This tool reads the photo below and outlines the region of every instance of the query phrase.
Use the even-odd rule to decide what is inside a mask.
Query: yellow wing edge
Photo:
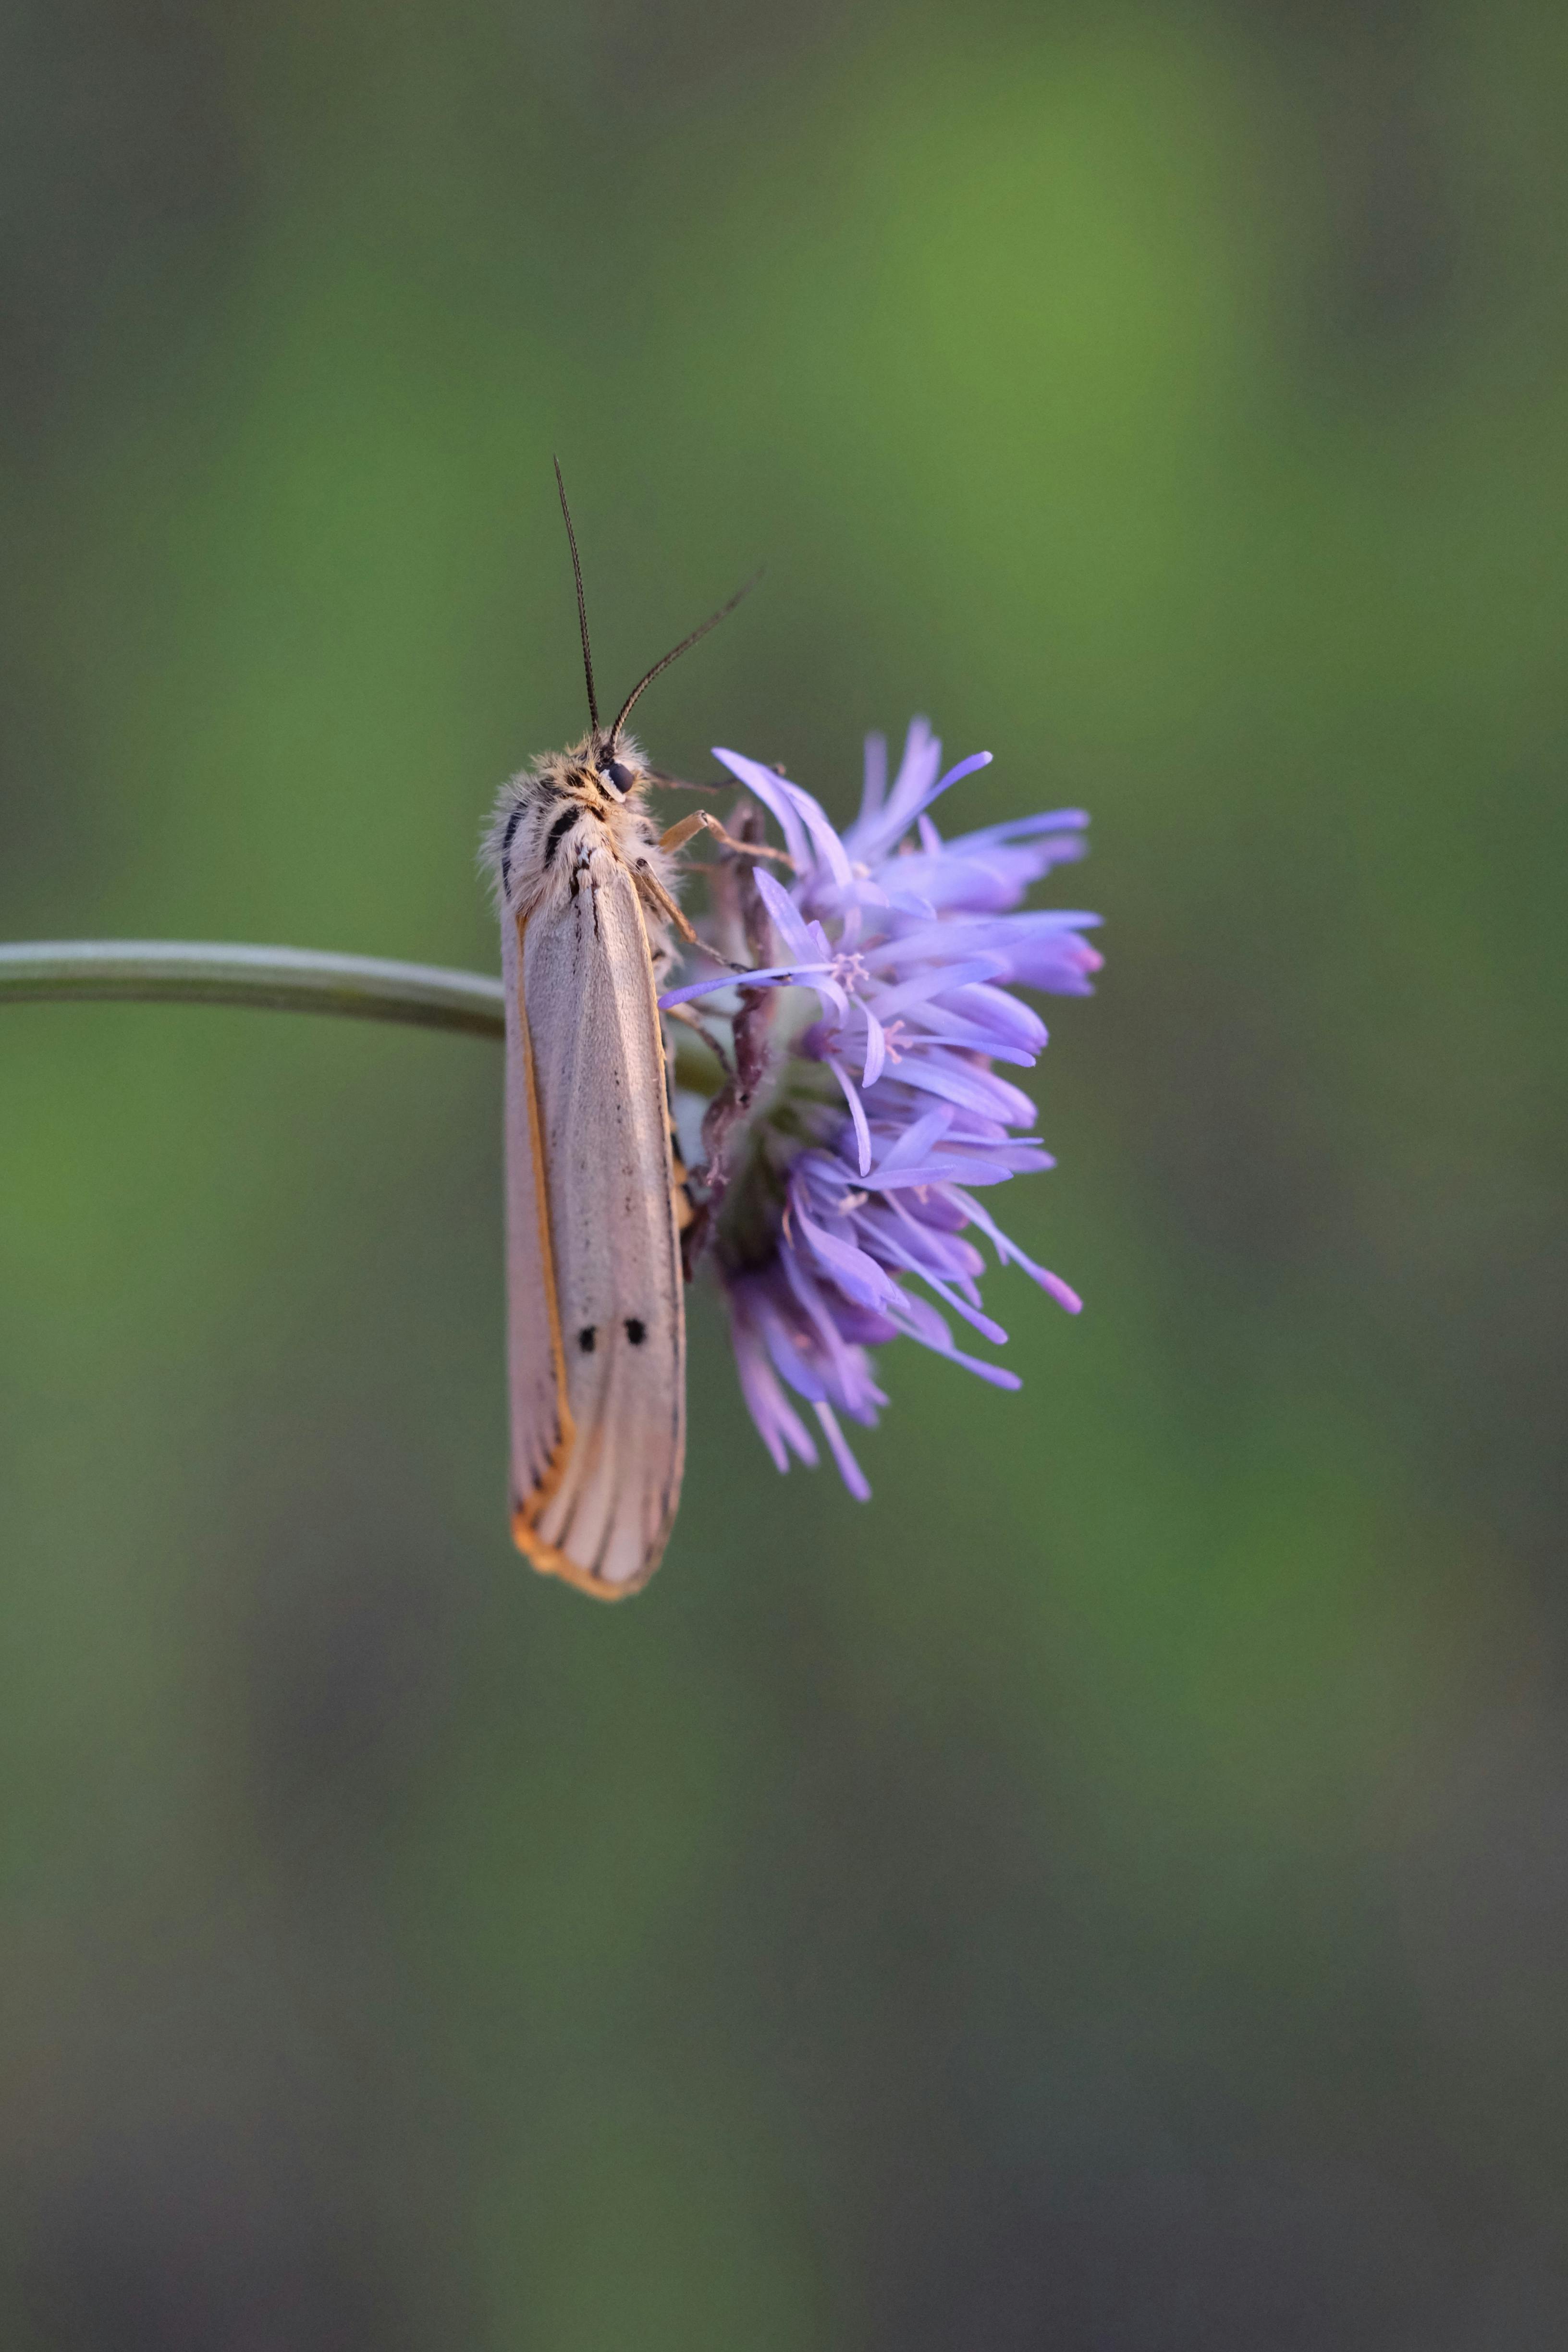
[[[660,1563],[666,1545],[661,1543],[635,1579],[614,1585],[584,1570],[536,1532],[520,1507],[512,1520],[512,1535],[515,1545],[538,1572],[553,1576],[581,1591],[602,1601],[614,1602],[634,1595],[645,1587]],[[542,1495],[538,1508],[548,1496]]]

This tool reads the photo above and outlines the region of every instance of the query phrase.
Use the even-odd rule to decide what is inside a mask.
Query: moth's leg
[[[769,860],[787,867],[793,872],[797,870],[794,860],[785,851],[763,844],[753,844],[738,840],[731,836],[716,821],[709,818],[706,828],[722,847],[734,854],[754,859]]]
[[[697,934],[675,899],[643,860],[638,860],[633,869],[636,887],[647,904],[673,926],[686,944],[696,949],[723,970],[739,974],[749,969],[732,961]]]
[[[784,852],[766,845],[738,841],[729,835],[719,822],[708,811],[700,811],[672,826],[660,837],[659,847],[668,854],[679,851],[701,830],[710,834],[722,847],[737,855],[772,860],[794,869],[794,861]]]
[[[639,861],[635,870],[636,886],[640,895],[673,927],[687,944],[712,955],[715,951],[705,947],[675,899],[644,862]]]
[[[667,772],[649,768],[643,771],[648,783],[659,788],[717,793],[734,790],[734,780],[727,776],[709,783],[695,783],[674,776]],[[783,763],[773,763],[773,772],[784,777],[786,772]]]
[[[674,853],[683,847],[709,822],[706,812],[700,812],[670,826],[660,837],[658,845],[665,853]]]
[[[694,783],[657,770],[647,769],[643,771],[647,782],[658,788],[693,792],[718,793],[730,788],[729,780],[722,780],[708,784]]]
[[[733,1069],[732,1060],[721,1037],[713,1033],[702,1017],[688,1003],[667,1008],[662,1017],[668,1021],[679,1023],[695,1033],[710,1049],[727,1072]]]

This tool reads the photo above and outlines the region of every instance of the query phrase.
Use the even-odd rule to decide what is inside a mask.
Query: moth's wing
[[[507,1284],[511,1477],[514,1520],[524,1507],[535,1507],[560,1478],[574,1436],[561,1337],[530,1025],[523,1001],[521,939],[519,921],[503,908],[501,936],[506,1047],[504,1128]]]
[[[634,884],[621,865],[602,856],[584,873],[575,897],[527,919],[507,994],[522,1051],[510,1056],[523,1099],[521,1118],[509,1113],[510,1206],[515,1538],[533,1563],[607,1599],[637,1590],[658,1567],[676,1512],[684,1458],[684,1306],[660,1034],[648,945]]]

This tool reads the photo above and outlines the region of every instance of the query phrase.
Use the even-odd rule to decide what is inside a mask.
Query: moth
[[[650,767],[626,723],[647,686],[735,607],[747,585],[644,675],[608,729],[599,719],[580,562],[559,464],[555,472],[572,557],[590,720],[590,732],[565,751],[542,755],[502,787],[486,842],[500,919],[506,1038],[504,1133],[512,1537],[532,1566],[606,1601],[639,1591],[658,1567],[679,1506],[685,1447],[685,1317],[677,1186],[658,993],[675,952],[671,934],[699,943],[676,898],[678,852],[703,828],[742,853],[705,811],[659,834],[643,799],[649,783],[679,784]]]

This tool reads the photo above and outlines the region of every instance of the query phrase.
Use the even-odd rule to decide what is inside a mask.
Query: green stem
[[[504,1034],[501,983],[482,975],[380,960],[278,948],[154,941],[70,941],[0,945],[0,1003],[84,1000],[195,1003],[312,1012],[448,1029],[497,1037]]]

